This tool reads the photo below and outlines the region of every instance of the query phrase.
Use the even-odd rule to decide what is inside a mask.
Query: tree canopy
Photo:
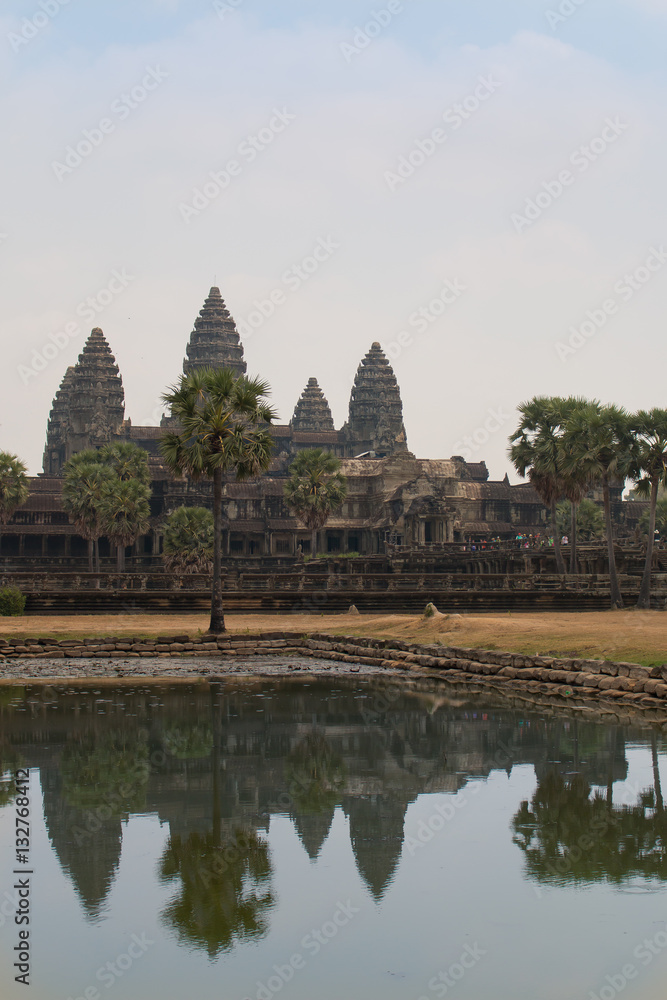
[[[184,574],[210,574],[213,567],[214,535],[214,514],[206,508],[181,506],[169,514],[164,527],[164,564],[169,571]]]
[[[29,491],[26,466],[18,457],[7,452],[0,452],[0,525],[8,523],[18,508],[26,502],[29,495]]]
[[[204,478],[213,480],[214,541],[210,631],[216,635],[225,631],[222,595],[222,526],[223,474],[233,473],[238,482],[257,475],[268,468],[273,450],[273,440],[269,428],[276,414],[267,401],[270,390],[268,383],[257,378],[236,377],[232,369],[224,368],[193,370],[162,396],[179,426],[179,430],[166,432],[159,446],[166,463],[173,471],[196,480]]]
[[[296,516],[312,533],[311,548],[311,555],[315,556],[317,548],[317,533],[327,522],[332,514],[341,507],[347,496],[347,481],[340,471],[342,462],[332,454],[321,449],[307,449],[298,453],[289,470],[290,477],[284,489],[286,503]]]

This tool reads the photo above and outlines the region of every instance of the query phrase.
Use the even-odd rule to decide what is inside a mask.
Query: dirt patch
[[[631,610],[575,613],[530,613],[448,616],[427,619],[408,615],[231,615],[227,617],[228,631],[238,635],[280,630],[308,633],[316,632],[400,639],[411,642],[488,648],[523,653],[623,660],[653,665],[667,662],[667,613],[658,611],[648,612]],[[9,638],[32,636],[66,638],[110,636],[139,638],[204,633],[208,627],[207,615],[80,616],[11,618],[0,619],[0,635]]]

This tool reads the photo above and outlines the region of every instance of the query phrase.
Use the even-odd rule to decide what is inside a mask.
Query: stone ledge
[[[105,637],[56,641],[51,638],[0,639],[0,663],[14,660],[160,658],[294,656],[404,670],[432,671],[446,679],[540,692],[566,699],[572,697],[574,689],[600,699],[622,699],[640,704],[664,707],[667,700],[667,664],[652,668],[625,662],[526,655],[490,650],[415,644],[401,641],[355,636],[338,636],[325,633],[305,634],[289,630],[252,635],[188,636],[160,636],[153,640],[138,641],[120,637]]]

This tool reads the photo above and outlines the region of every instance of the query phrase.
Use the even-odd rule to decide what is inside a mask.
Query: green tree
[[[563,412],[560,400],[550,397],[536,397],[518,406],[520,421],[518,428],[510,438],[509,456],[518,474],[528,479],[538,495],[550,512],[552,533],[558,573],[564,576],[565,572],[557,523],[557,502],[565,493],[565,477],[563,468],[562,437]]]
[[[560,472],[562,483],[563,493],[570,506],[570,520],[569,527],[563,530],[563,534],[569,534],[570,556],[569,572],[573,576],[577,571],[577,548],[579,519],[578,514],[579,505],[584,499],[589,487],[586,472],[578,467],[566,467],[566,457],[563,453],[563,441],[565,429],[575,413],[587,406],[588,401],[582,397],[573,397],[563,398],[557,397],[552,400],[560,417]]]
[[[600,507],[593,500],[584,499],[575,507],[576,513],[576,528],[577,536],[583,541],[591,541],[604,536],[605,532],[604,516]],[[561,534],[567,534],[571,529],[571,502],[563,501],[557,505],[557,513],[558,529]]]
[[[341,507],[347,497],[347,481],[340,471],[342,463],[333,454],[322,449],[308,449],[299,452],[290,467],[290,477],[284,488],[284,494],[287,505],[301,522],[311,531],[311,555],[316,556],[318,532],[327,522],[332,514]]]
[[[172,416],[178,421],[181,431],[165,433],[160,445],[166,463],[175,472],[188,475],[195,480],[204,478],[213,480],[214,549],[210,633],[218,634],[225,631],[222,591],[222,495],[224,474],[234,472],[237,482],[255,476],[269,467],[273,447],[273,439],[268,428],[275,417],[275,412],[266,401],[270,389],[265,381],[235,376],[232,369],[224,368],[212,369],[196,370],[181,377],[181,381],[163,396],[163,401],[171,407]]]
[[[165,524],[164,535],[164,564],[169,571],[184,574],[210,574],[213,567],[214,539],[214,519],[211,511],[201,507],[186,507],[182,506],[170,513]]]
[[[150,485],[151,477],[147,452],[131,442],[117,442],[105,445],[96,453],[101,464],[112,469],[118,479],[122,481],[134,480],[146,485]]]
[[[26,466],[21,462],[17,456],[4,452],[0,452],[0,529],[10,521],[17,509],[25,503],[29,496],[29,491]]]
[[[93,572],[93,557],[96,571],[99,572],[99,538],[106,535],[117,548],[117,564],[120,572],[124,567],[125,546],[131,544],[149,528],[150,474],[147,452],[131,442],[117,442],[98,449],[88,449],[74,455],[63,468],[63,505],[82,537],[88,541],[89,570]]]
[[[659,490],[667,485],[667,410],[655,408],[649,411],[639,411],[630,421],[637,440],[637,452],[634,465],[630,473],[636,480],[636,491],[639,496],[648,497],[650,501],[646,559],[636,607],[644,609],[650,608],[651,578],[656,518]]]
[[[117,570],[120,573],[125,571],[125,549],[150,529],[150,487],[135,479],[116,479],[112,474],[112,478],[103,482],[99,504],[99,514],[102,531],[116,548]]]
[[[657,531],[661,539],[667,539],[667,497],[657,500],[654,522],[654,532]],[[639,520],[638,528],[642,534],[647,534],[649,530],[650,520],[650,510],[646,510]]]
[[[635,450],[635,440],[626,410],[613,405],[602,405],[595,400],[574,412],[567,424],[563,439],[564,467],[566,472],[576,470],[592,482],[600,483],[602,487],[609,560],[611,603],[612,608],[623,608],[623,603],[616,568],[611,510],[610,487],[613,481],[624,480],[632,469]]]
[[[99,463],[96,450],[87,450],[77,454],[64,465],[62,500],[63,506],[79,533],[88,543],[89,572],[100,572],[99,551],[99,539],[104,533],[102,526],[100,511],[101,499],[105,483],[113,480],[113,473],[111,469]]]

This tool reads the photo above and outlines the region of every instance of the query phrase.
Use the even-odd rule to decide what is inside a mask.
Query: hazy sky
[[[101,325],[122,369],[128,415],[136,423],[159,423],[161,391],[178,377],[191,327],[210,286],[216,282],[241,329],[250,372],[268,379],[282,420],[288,421],[308,377],[317,375],[339,427],[344,421],[356,366],[375,339],[388,351],[402,390],[409,447],[420,457],[486,459],[493,479],[509,470],[506,447],[517,403],[535,394],[586,394],[633,408],[666,405],[664,352],[667,281],[667,235],[664,200],[667,0],[335,0],[114,0],[4,0],[0,17],[0,51],[3,196],[0,211],[2,385],[0,449],[15,452],[39,472],[50,405],[67,365],[74,363],[92,326]]]

